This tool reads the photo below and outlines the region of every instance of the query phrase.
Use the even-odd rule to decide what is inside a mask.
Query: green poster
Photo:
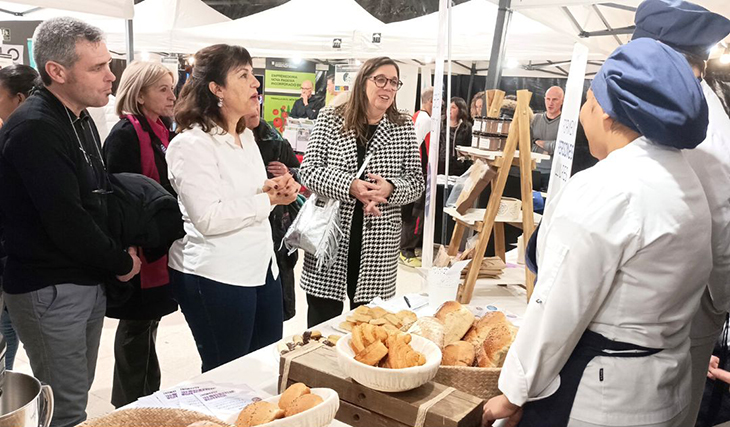
[[[288,116],[294,103],[300,97],[297,95],[264,94],[264,120],[270,123],[281,132],[283,132],[285,120]]]
[[[294,71],[273,70],[267,69],[265,73],[265,83],[264,87],[266,92],[282,92],[301,93],[301,85],[303,81],[308,80],[314,83],[316,79],[315,73],[310,73]]]

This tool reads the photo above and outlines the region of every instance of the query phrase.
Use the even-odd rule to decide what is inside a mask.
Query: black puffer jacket
[[[156,181],[143,175],[130,173],[118,173],[109,175],[113,192],[108,198],[108,224],[111,235],[122,247],[137,246],[142,248],[148,262],[152,262],[167,254],[170,246],[174,241],[184,236],[183,223],[177,200]],[[169,304],[150,304],[149,308],[142,304],[125,304],[139,286],[114,281],[108,284],[108,316],[127,319],[138,319],[157,318],[176,310],[177,306],[172,300]],[[170,292],[168,285],[153,290]],[[152,302],[157,298],[146,298]]]

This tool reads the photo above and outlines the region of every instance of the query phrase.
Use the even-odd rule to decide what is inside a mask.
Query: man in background
[[[321,98],[313,94],[314,87],[312,81],[306,80],[301,83],[301,96],[293,105],[290,113],[290,117],[299,119],[300,118],[304,118],[313,120],[317,118],[319,111],[324,105],[324,100]]]
[[[531,123],[531,132],[533,144],[531,151],[551,156],[551,158],[537,163],[537,170],[540,174],[541,180],[539,187],[541,191],[547,191],[552,163],[552,155],[553,155],[559,127],[564,97],[563,89],[554,85],[546,91],[545,98],[545,103],[546,111],[543,113],[535,114]]]

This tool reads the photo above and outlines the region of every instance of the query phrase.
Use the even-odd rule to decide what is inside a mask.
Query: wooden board
[[[345,375],[339,368],[336,350],[330,347],[321,347],[315,350],[295,358],[291,361],[287,383],[302,382],[311,387],[326,387],[337,391],[340,397],[341,405],[337,415],[338,420],[356,426],[374,426],[393,427],[412,426],[415,421],[419,406],[440,394],[447,386],[438,383],[430,382],[414,390],[396,393],[386,393],[377,391],[361,385]],[[433,406],[427,414],[425,425],[429,427],[480,427],[481,421],[483,400],[457,390],[447,396]],[[280,364],[280,376],[282,375],[284,359]]]

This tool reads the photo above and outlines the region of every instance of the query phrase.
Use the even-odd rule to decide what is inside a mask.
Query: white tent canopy
[[[42,11],[44,9],[49,9],[59,11],[71,11],[88,13],[119,18],[130,19],[134,16],[134,4],[133,0],[65,0],[61,2],[57,0],[24,0],[21,2],[5,1],[0,3],[0,20],[12,17],[19,17],[18,13],[22,14],[26,12],[31,11],[28,15]],[[64,14],[61,12],[53,12],[58,16]],[[44,8],[40,10],[35,10],[38,8]]]
[[[451,56],[453,60],[489,60],[497,12],[497,6],[487,0],[472,0],[455,6],[451,9],[452,35],[452,51]],[[506,56],[523,61],[530,60],[561,60],[571,58],[573,47],[578,37],[552,29],[541,23],[515,12],[507,34]],[[380,54],[402,59],[413,59],[430,62],[436,51],[437,41],[435,28],[438,28],[438,13],[433,13],[428,15],[405,21],[388,24],[384,27],[380,44],[368,43],[365,50],[368,55]],[[604,53],[591,46],[595,58],[604,57]]]
[[[178,49],[178,43],[184,43],[184,35],[179,33],[181,29],[229,21],[230,19],[207,5],[201,0],[146,0],[133,6],[134,14],[133,22],[134,42],[135,50],[140,51],[163,52],[188,52]],[[57,9],[50,9],[42,8],[25,13],[21,16],[13,16],[8,14],[10,20],[42,21],[53,17],[64,16],[71,16],[82,20],[100,28],[105,32],[109,49],[116,52],[126,52],[126,20],[102,15]],[[17,12],[29,10],[26,5],[20,7],[16,4],[8,2],[0,2],[0,10],[7,10]],[[97,10],[90,7],[85,10]],[[218,41],[224,40],[224,35]]]
[[[608,55],[619,46],[626,43],[630,40],[632,31],[626,28],[633,27],[636,7],[640,4],[642,0],[614,0],[610,2],[594,0],[512,0],[512,7],[515,11],[542,23],[555,30],[569,33],[575,36],[586,35],[599,31],[606,31],[620,29],[627,29],[624,34],[592,35],[586,38],[582,38],[583,41],[597,47]],[[730,0],[693,0],[693,2],[721,15],[730,16]],[[499,0],[490,0],[496,4]],[[725,41],[730,43],[730,37]]]
[[[296,56],[304,58],[331,59],[356,58],[362,34],[368,34],[385,25],[372,16],[354,0],[291,0],[283,5],[249,16],[225,23],[194,28],[184,31],[185,47],[182,52],[194,52],[206,46],[223,41],[244,46],[256,57],[287,57]],[[342,45],[338,48],[333,47],[334,39],[340,39]]]

